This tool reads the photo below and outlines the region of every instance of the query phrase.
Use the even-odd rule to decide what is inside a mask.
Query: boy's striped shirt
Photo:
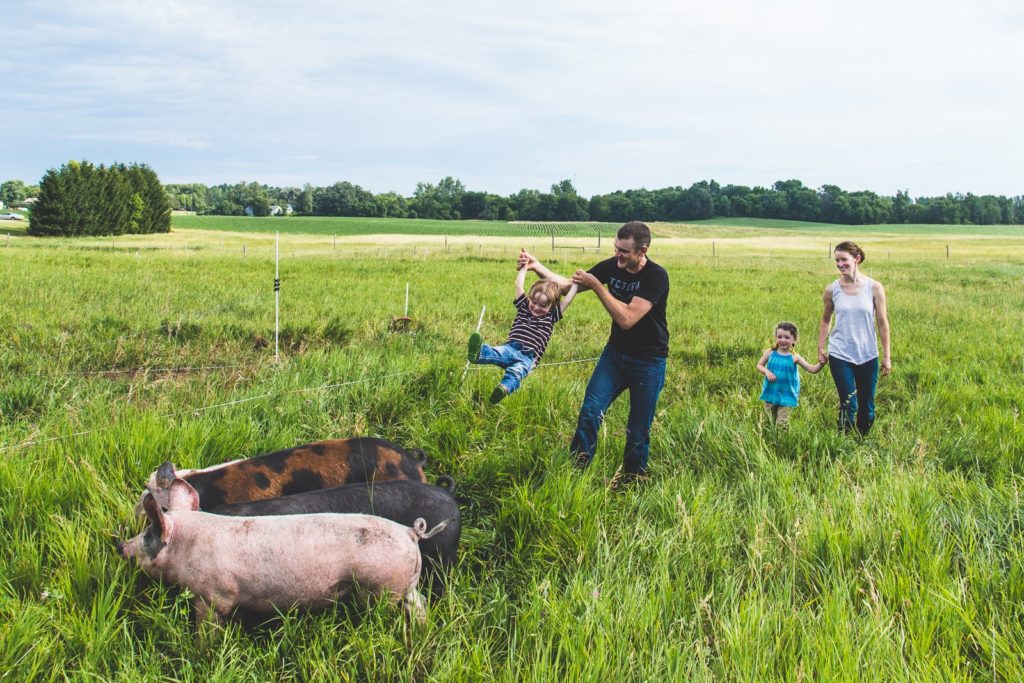
[[[533,352],[537,361],[539,361],[545,350],[553,331],[554,324],[563,317],[559,304],[554,304],[546,315],[538,317],[531,314],[529,308],[529,300],[525,294],[516,298],[513,302],[517,309],[517,313],[509,333],[508,342],[516,341]]]

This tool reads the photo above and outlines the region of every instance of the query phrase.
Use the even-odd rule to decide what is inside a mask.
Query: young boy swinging
[[[490,403],[496,404],[518,388],[527,375],[535,368],[546,348],[554,327],[577,293],[578,287],[574,282],[563,298],[558,284],[551,280],[542,279],[535,282],[527,294],[524,288],[527,268],[520,265],[515,282],[516,296],[513,303],[517,310],[505,345],[493,347],[483,343],[482,335],[478,332],[471,334],[468,343],[468,360],[473,363],[496,365],[505,369],[505,374],[490,396]]]

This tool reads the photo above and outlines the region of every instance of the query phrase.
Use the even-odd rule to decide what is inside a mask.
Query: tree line
[[[156,173],[146,165],[133,165],[116,164],[95,166],[87,161],[70,161],[59,169],[49,169],[40,181],[37,199],[30,212],[28,234],[43,236],[67,236],[110,235],[169,232],[171,207],[169,199]]]
[[[392,192],[375,194],[345,180],[328,186],[274,187],[253,182],[207,186],[200,184],[169,184],[166,188],[172,207],[208,214],[266,216],[288,208],[299,215],[332,216],[544,221],[680,221],[734,217],[767,218],[855,225],[889,223],[976,224],[1024,224],[1024,197],[962,194],[911,198],[905,190],[888,197],[869,191],[847,191],[833,184],[811,189],[798,180],[777,181],[770,188],[720,184],[712,180],[654,190],[638,189],[581,197],[568,179],[552,185],[548,193],[526,188],[507,196],[467,189],[461,181],[448,176],[436,184],[419,182],[411,198]]]
[[[211,186],[196,183],[159,185],[152,170],[144,165],[96,167],[84,162],[70,162],[59,170],[49,170],[39,186],[28,186],[18,179],[0,183],[0,200],[12,205],[29,197],[45,198],[43,210],[35,209],[34,234],[55,234],[64,219],[70,227],[60,234],[118,234],[128,232],[158,232],[169,228],[169,217],[163,217],[167,208],[190,210],[202,214],[266,216],[288,210],[298,215],[520,221],[680,221],[735,217],[780,219],[841,224],[920,223],[943,224],[1024,224],[1024,197],[949,193],[943,196],[911,198],[905,190],[888,197],[869,191],[847,191],[833,184],[811,189],[798,180],[779,181],[768,187],[719,184],[713,180],[653,190],[635,189],[582,197],[568,179],[552,185],[547,193],[527,188],[506,196],[467,189],[461,181],[449,176],[436,183],[419,182],[410,198],[394,192],[375,194],[346,180],[326,186],[275,187],[251,181]]]

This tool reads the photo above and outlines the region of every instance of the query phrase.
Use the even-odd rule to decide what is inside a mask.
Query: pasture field
[[[757,228],[704,228],[670,237],[659,228],[650,254],[673,278],[668,313],[672,338],[667,380],[652,433],[651,482],[620,493],[608,487],[621,459],[626,400],[610,408],[594,464],[583,474],[568,467],[567,447],[589,373],[610,325],[595,296],[581,293],[557,328],[543,363],[518,391],[496,407],[486,401],[500,371],[473,368],[462,383],[466,339],[485,304],[484,339],[501,342],[511,321],[515,250],[524,244],[557,272],[590,266],[599,256],[581,236],[552,248],[545,237],[378,236],[281,235],[281,363],[274,364],[273,235],[177,229],[169,235],[44,241],[16,235],[0,247],[0,491],[0,680],[678,681],[683,680],[1017,681],[1024,678],[1024,427],[1022,423],[1024,236],[994,232],[982,235],[856,234],[868,256],[863,271],[886,284],[893,330],[894,373],[879,382],[877,423],[866,439],[837,434],[835,392],[829,374],[807,375],[790,432],[776,432],[763,421],[756,362],[779,319],[794,320],[802,332],[798,350],[813,356],[822,289],[835,275],[827,252],[836,235]],[[145,479],[163,460],[194,468],[323,438],[379,436],[429,453],[428,476],[452,475],[463,502],[463,544],[445,596],[431,603],[427,625],[411,628],[395,605],[360,603],[323,614],[287,613],[268,626],[192,629],[188,593],[151,582],[115,555],[109,539],[137,532],[133,509]],[[402,314],[407,282],[413,326],[404,334],[389,330],[390,318]]]
[[[341,236],[394,234],[399,235],[442,235],[453,236],[536,237],[554,234],[558,238],[613,238],[620,224],[593,222],[554,222],[454,221],[398,218],[319,217],[309,216],[267,217],[263,218],[174,214],[171,229],[224,231],[229,232],[334,235]],[[978,236],[1024,238],[1024,225],[942,225],[908,224],[866,225],[819,224],[773,219],[743,218],[717,218],[683,223],[655,223],[652,227],[656,235],[663,236],[705,238],[769,234],[776,231],[812,233],[816,235],[838,235],[842,239],[864,235],[927,235],[935,238],[953,236]]]

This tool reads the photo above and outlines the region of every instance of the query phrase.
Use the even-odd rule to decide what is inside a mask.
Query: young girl
[[[798,405],[800,382],[796,365],[815,375],[825,365],[821,361],[812,365],[794,351],[798,336],[797,326],[789,322],[779,322],[775,329],[775,346],[765,351],[755,367],[765,376],[760,400],[764,401],[769,416],[779,427],[787,428],[791,410]]]
[[[534,283],[527,296],[524,290],[527,268],[520,265],[515,284],[516,297],[513,303],[517,310],[507,341],[504,345],[493,347],[483,343],[481,334],[475,331],[468,340],[468,361],[475,363],[496,365],[505,369],[505,374],[490,396],[491,403],[496,404],[509,394],[515,391],[540,360],[550,339],[554,324],[559,320],[577,293],[578,286],[574,283],[562,299],[559,284],[551,280],[542,279]]]

